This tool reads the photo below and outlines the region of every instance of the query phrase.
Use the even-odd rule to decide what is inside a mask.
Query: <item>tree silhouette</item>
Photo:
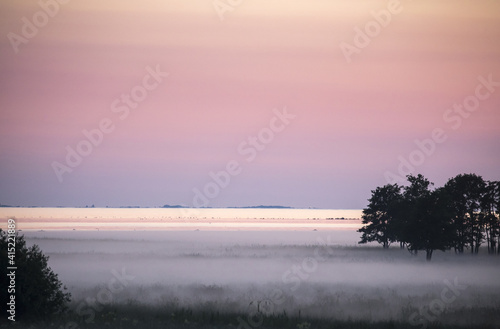
[[[401,214],[400,222],[398,225],[399,238],[406,244],[408,249],[411,253],[416,255],[419,250],[423,249],[424,229],[421,225],[423,224],[423,218],[426,217],[429,210],[427,209],[430,205],[430,192],[429,188],[432,184],[421,175],[415,176],[410,175],[406,177],[411,185],[403,187],[403,197],[400,209],[405,212]]]
[[[477,253],[480,245],[484,237],[483,228],[484,223],[480,221],[479,211],[481,210],[481,204],[482,196],[486,188],[486,185],[482,177],[475,174],[460,174],[448,181],[444,186],[450,196],[450,202],[452,203],[453,215],[453,222],[456,233],[456,238],[454,243],[455,251],[459,253],[463,253],[465,248],[470,247],[472,253]]]
[[[481,199],[481,206],[480,221],[484,227],[487,245],[489,254],[493,254],[497,253],[498,241],[500,234],[499,208],[500,204],[500,182],[494,181],[492,182],[488,181],[485,186],[484,192]]]
[[[362,233],[360,244],[375,241],[381,243],[384,249],[389,248],[390,244],[397,241],[405,245],[411,253],[416,255],[419,250],[426,250],[426,260],[431,260],[434,250],[446,250],[454,247],[456,253],[462,254],[469,246],[473,254],[479,253],[479,248],[486,238],[489,254],[500,254],[500,181],[485,182],[482,177],[475,174],[461,174],[448,180],[444,187],[432,190],[433,183],[429,182],[425,177],[420,174],[416,176],[407,175],[409,186],[387,185],[372,190],[372,194],[367,207],[363,211],[362,217],[364,226],[357,231]]]
[[[434,185],[421,175],[415,176],[409,175],[408,180],[411,185],[404,187],[402,208],[405,212],[400,238],[406,243],[410,252],[415,253],[419,250],[426,250],[426,259],[430,262],[434,250],[440,250],[444,251],[450,247],[454,239],[454,233],[451,223],[451,214],[449,204],[449,197],[445,190],[441,188],[434,190],[429,189]]]
[[[372,191],[372,196],[369,200],[369,205],[363,210],[362,219],[365,226],[358,230],[362,235],[360,243],[365,243],[375,241],[382,244],[384,249],[387,249],[391,243],[397,240],[394,222],[396,219],[399,205],[401,201],[400,187],[396,184],[390,185],[389,184],[382,187],[377,187],[376,190]]]
[[[410,175],[406,177],[410,185],[405,186],[391,185],[386,185],[373,190],[368,207],[364,209],[362,217],[364,226],[357,231],[362,234],[360,243],[376,241],[382,244],[385,249],[389,247],[390,243],[397,241],[406,245],[409,252],[415,255],[421,250],[426,250],[426,259],[430,262],[434,250],[445,250],[451,247],[456,239],[452,221],[453,213],[449,195],[446,189],[442,188],[431,190],[433,184],[421,175],[416,176]]]
[[[66,289],[59,280],[57,275],[48,266],[48,261],[49,257],[44,255],[36,244],[28,248],[25,241],[24,236],[15,233],[15,264],[17,268],[16,272],[15,283],[16,319],[36,319],[49,316],[65,310],[67,304],[70,300],[70,294],[65,291]],[[2,282],[7,278],[8,257],[8,234],[0,229],[0,274]],[[7,290],[2,288],[0,292],[0,298],[2,305],[6,305],[10,297]]]

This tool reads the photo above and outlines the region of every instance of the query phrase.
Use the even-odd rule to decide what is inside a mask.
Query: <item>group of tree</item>
[[[363,209],[362,218],[364,226],[357,231],[362,233],[360,244],[375,241],[387,248],[393,243],[399,243],[401,248],[406,247],[412,254],[416,254],[420,250],[426,250],[426,260],[431,260],[433,250],[447,250],[452,249],[458,254],[462,254],[467,251],[477,254],[481,245],[486,241],[488,254],[500,254],[500,181],[485,181],[482,177],[475,174],[462,174],[450,179],[443,187],[433,188],[433,184],[420,174],[417,176],[407,175],[408,185],[388,184],[373,190],[367,208]]]

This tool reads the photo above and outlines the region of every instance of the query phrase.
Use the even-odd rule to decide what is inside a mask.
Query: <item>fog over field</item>
[[[0,305],[0,329],[276,329],[500,329],[500,0],[286,0],[207,0],[0,0]]]
[[[451,252],[436,252],[432,262],[426,262],[424,254],[413,256],[395,246],[386,251],[377,245],[358,245],[359,234],[353,230],[326,231],[92,231],[24,232],[28,244],[36,244],[50,257],[49,264],[73,295],[73,308],[79,307],[84,319],[99,311],[99,304],[136,302],[142,304],[211,309],[220,311],[251,312],[259,311],[265,314],[283,313],[322,318],[380,320],[395,319],[422,326],[430,320],[448,323],[457,322],[491,324],[499,323],[500,297],[500,258],[483,254],[458,256]],[[434,314],[423,313],[433,307]]]

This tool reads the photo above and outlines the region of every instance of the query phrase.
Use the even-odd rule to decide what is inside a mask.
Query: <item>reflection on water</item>
[[[0,208],[0,214],[5,220],[0,223],[0,228],[5,228],[8,218],[17,218],[17,229],[30,230],[128,230],[192,230],[196,229],[207,230],[311,230],[354,229],[361,227],[361,210],[294,209],[184,209],[162,208]]]
[[[201,219],[206,218],[237,219],[274,219],[278,218],[289,219],[311,219],[315,218],[319,219],[340,218],[360,218],[361,214],[361,210],[355,209],[250,209],[212,208],[208,209],[196,208],[0,208],[0,216],[3,218],[11,217],[22,218],[48,218],[61,219],[104,218],[133,219],[142,218],[150,219],[173,218],[197,218]]]

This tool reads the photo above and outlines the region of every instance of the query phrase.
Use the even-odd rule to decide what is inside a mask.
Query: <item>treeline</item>
[[[448,250],[452,249],[458,254],[469,252],[477,254],[482,243],[487,243],[488,253],[500,255],[500,181],[485,181],[482,177],[475,174],[462,174],[450,179],[443,187],[433,188],[434,184],[419,174],[418,176],[407,175],[409,185],[388,184],[373,190],[367,208],[363,209],[362,218],[364,226],[357,231],[362,233],[360,244],[375,241],[387,248],[393,243],[399,243],[401,248],[406,247],[412,254],[416,254],[420,250],[426,250],[426,260],[431,260],[433,250]]]

